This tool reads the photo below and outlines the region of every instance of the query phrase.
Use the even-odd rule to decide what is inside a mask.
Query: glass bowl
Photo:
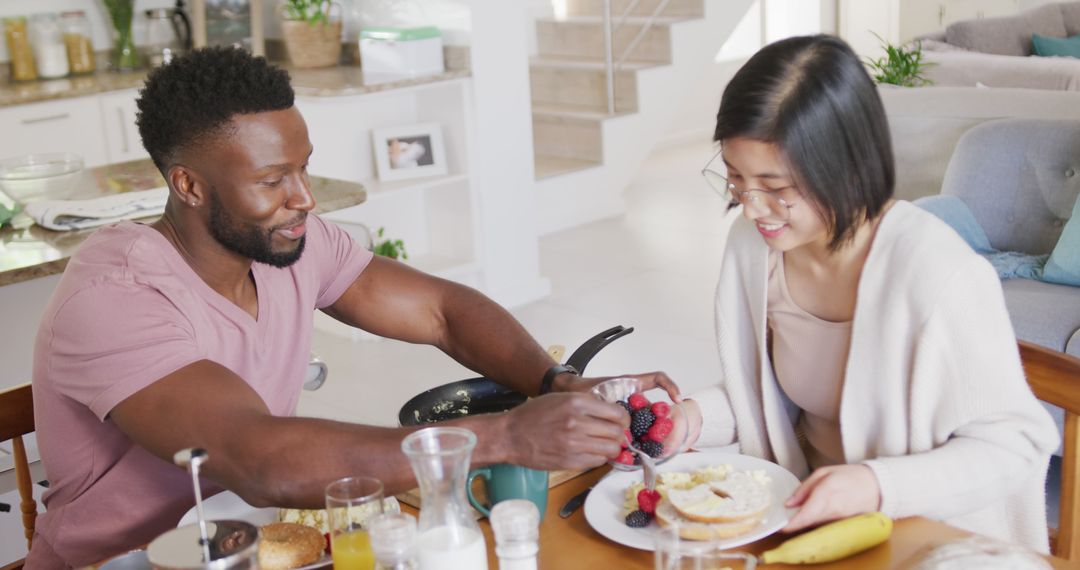
[[[31,154],[0,160],[0,190],[14,201],[20,204],[42,199],[67,199],[71,194],[76,182],[81,176],[85,165],[81,156],[71,153],[44,153]]]
[[[662,402],[669,405],[668,417],[672,423],[671,431],[658,442],[663,446],[661,452],[655,458],[655,462],[658,466],[677,455],[682,451],[685,444],[688,431],[688,422],[683,407],[679,404],[671,403],[663,389],[653,389],[642,394],[653,404]],[[614,403],[623,402],[628,402],[632,395],[642,393],[638,380],[634,378],[622,377],[608,380],[592,388],[592,392],[603,400]],[[632,464],[627,464],[609,460],[609,464],[614,469],[622,471],[634,471],[642,469],[639,460]],[[634,444],[639,448],[645,450],[637,440]]]

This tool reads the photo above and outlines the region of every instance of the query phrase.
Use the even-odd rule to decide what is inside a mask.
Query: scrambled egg
[[[702,467],[688,472],[664,472],[657,475],[656,491],[666,500],[668,489],[686,490],[701,484],[724,480],[735,469],[729,464],[719,464]],[[638,494],[644,487],[644,482],[638,481],[627,487],[623,508],[623,517],[638,508],[637,499]],[[771,479],[762,469],[748,472],[751,477],[760,482],[767,485],[771,483]]]
[[[278,510],[278,521],[301,524],[315,528],[325,534],[329,533],[329,517],[327,511],[323,509],[310,510],[304,509],[287,509],[283,508]],[[378,514],[378,505],[374,503],[370,503],[352,507],[350,514],[352,524],[359,525],[369,517]],[[386,512],[397,512],[399,508],[398,503],[391,499],[384,499],[383,507]]]

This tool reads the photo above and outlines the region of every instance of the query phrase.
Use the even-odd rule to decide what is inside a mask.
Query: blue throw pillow
[[[1080,58],[1080,34],[1066,38],[1058,38],[1033,34],[1032,38],[1033,50],[1035,54],[1039,56],[1068,56],[1076,58]]]
[[[1042,279],[1044,281],[1080,287],[1080,198],[1079,196],[1073,208],[1072,214],[1044,268]]]

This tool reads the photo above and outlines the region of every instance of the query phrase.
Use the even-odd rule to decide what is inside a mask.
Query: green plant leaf
[[[911,47],[895,46],[885,40],[878,34],[871,32],[881,43],[886,55],[875,59],[866,58],[865,62],[874,80],[880,84],[884,83],[910,87],[922,86],[932,84],[923,74],[925,68],[932,64],[924,61],[922,55],[921,44],[915,42]]]

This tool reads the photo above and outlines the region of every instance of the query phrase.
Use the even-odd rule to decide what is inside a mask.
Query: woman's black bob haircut
[[[895,168],[888,125],[882,102],[865,68],[848,44],[834,36],[816,35],[789,38],[764,46],[740,69],[724,90],[717,118],[714,140],[722,145],[725,140],[741,137],[772,143],[778,147],[800,190],[821,213],[830,229],[829,248],[835,251],[851,238],[862,222],[876,218],[893,195]]]

